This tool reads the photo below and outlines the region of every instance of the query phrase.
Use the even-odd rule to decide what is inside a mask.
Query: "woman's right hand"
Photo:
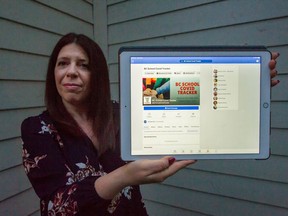
[[[162,158],[158,160],[140,160],[129,163],[122,167],[123,171],[124,177],[127,185],[135,185],[151,183],[156,183],[164,181],[165,179],[174,174],[181,169],[196,162],[197,161],[191,160],[175,161],[175,158],[167,156]]]
[[[170,176],[174,174],[181,169],[196,162],[195,160],[189,160],[177,161],[172,157],[167,156],[162,158],[158,160],[140,160],[128,163],[106,175],[99,178],[95,181],[95,189],[100,197],[104,199],[111,199],[124,188],[131,185],[136,185],[152,183],[158,183],[163,181]]]

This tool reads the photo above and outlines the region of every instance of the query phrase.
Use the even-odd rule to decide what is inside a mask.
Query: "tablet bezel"
[[[177,160],[192,159],[267,159],[270,155],[270,97],[271,92],[270,85],[270,70],[268,64],[271,58],[271,54],[265,47],[261,46],[254,47],[248,46],[211,46],[207,47],[121,47],[118,54],[119,60],[120,88],[120,146],[122,159],[126,161],[131,161],[141,159],[158,159],[167,155],[131,155],[131,90],[126,86],[130,86],[130,57],[133,56],[208,56],[261,56],[262,61],[261,65],[260,92],[261,92],[259,108],[260,108],[260,124],[259,128],[260,132],[260,150],[259,154],[246,154],[248,153],[239,154],[173,154],[168,155],[175,157]]]

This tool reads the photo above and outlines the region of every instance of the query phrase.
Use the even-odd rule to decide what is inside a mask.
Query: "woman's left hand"
[[[276,65],[277,63],[276,59],[280,56],[280,54],[276,52],[272,52],[272,57],[269,63],[270,72],[271,80],[271,87],[276,86],[280,81],[276,79],[274,79],[277,75]]]

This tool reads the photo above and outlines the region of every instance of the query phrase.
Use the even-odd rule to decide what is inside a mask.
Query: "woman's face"
[[[60,50],[56,63],[54,72],[56,85],[58,92],[61,97],[64,104],[66,108],[70,105],[77,106],[85,106],[89,95],[90,83],[90,79],[91,73],[88,68],[89,62],[88,56],[84,50],[78,45],[73,43],[65,46]]]

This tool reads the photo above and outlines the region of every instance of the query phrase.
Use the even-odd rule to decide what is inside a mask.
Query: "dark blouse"
[[[41,216],[63,215],[68,216],[73,215],[96,216],[109,215],[138,216],[147,215],[147,213],[141,197],[139,186],[129,186],[125,188],[111,200],[103,200],[97,193],[94,187],[94,183],[96,179],[104,175],[125,164],[119,157],[119,153],[108,151],[99,157],[91,141],[88,137],[71,137],[57,131],[47,111],[38,116],[26,118],[23,122],[21,128],[23,144],[23,164],[27,175],[35,191],[40,198]]]

